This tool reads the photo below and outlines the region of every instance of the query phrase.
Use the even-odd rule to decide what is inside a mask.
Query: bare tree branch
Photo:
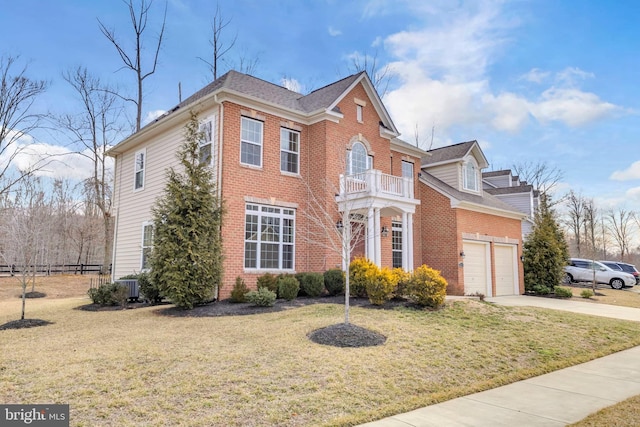
[[[377,49],[371,57],[367,54],[361,55],[358,53],[352,56],[352,62],[349,68],[350,72],[354,74],[359,72],[366,71],[380,97],[383,98],[387,93],[390,83],[392,70],[388,64],[380,68],[378,62],[378,52]]]

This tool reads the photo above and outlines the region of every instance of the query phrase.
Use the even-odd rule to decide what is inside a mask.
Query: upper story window
[[[263,122],[245,117],[241,117],[241,163],[249,165],[261,167],[262,165],[263,130]]]
[[[208,120],[199,125],[199,130],[201,133],[202,138],[199,142],[199,147],[200,163],[203,164],[210,165],[212,162],[212,151],[213,129],[213,124],[212,120]]]
[[[352,147],[348,153],[347,166],[347,175],[356,175],[364,172],[372,168],[372,156],[369,156],[365,147],[361,142],[355,142]]]
[[[281,128],[280,135],[281,171],[297,174],[299,173],[299,147],[300,133],[286,128]]]
[[[356,106],[356,118],[358,122],[363,123],[363,106],[358,104]]]
[[[142,189],[144,186],[144,180],[146,161],[146,150],[142,150],[135,153],[134,168],[134,190]]]
[[[141,269],[144,270],[150,270],[150,263],[149,263],[151,251],[153,246],[153,222],[144,222],[143,225],[142,246]]]
[[[463,164],[463,188],[470,191],[478,191],[478,172],[474,162],[468,161]]]
[[[402,161],[402,176],[405,177],[413,179],[414,175],[414,164],[406,161]]]

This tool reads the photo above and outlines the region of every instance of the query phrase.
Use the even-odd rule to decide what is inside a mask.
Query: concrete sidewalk
[[[562,426],[579,421],[592,413],[636,395],[640,395],[640,346],[578,365],[490,390],[455,399],[362,425],[368,427],[487,426]],[[489,302],[513,306],[533,306],[622,319],[640,321],[640,309],[581,302],[525,296],[487,298]]]

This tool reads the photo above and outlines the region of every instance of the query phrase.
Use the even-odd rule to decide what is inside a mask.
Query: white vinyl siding
[[[248,269],[271,270],[294,270],[295,236],[295,210],[286,208],[248,203],[245,209],[245,238],[244,267]]]
[[[263,124],[261,121],[255,120],[245,117],[241,117],[241,163],[243,164],[260,167],[262,166],[263,133]]]
[[[300,133],[286,128],[281,128],[280,135],[281,171],[295,174],[299,174],[299,165]]]
[[[441,165],[443,166],[430,167],[426,170],[433,176],[454,188],[459,188],[460,186],[458,179],[459,174],[458,169],[460,165],[454,164]]]

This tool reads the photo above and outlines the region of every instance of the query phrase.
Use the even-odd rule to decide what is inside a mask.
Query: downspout
[[[113,283],[115,281],[116,261],[116,254],[117,242],[119,219],[119,210],[121,190],[117,185],[118,170],[118,166],[120,166],[119,158],[122,154],[116,156],[114,160],[115,164],[114,167],[113,188],[117,190],[117,203],[115,211],[115,217],[114,228],[112,253],[111,272],[111,279]]]
[[[218,101],[218,97],[216,93],[214,96],[214,101],[219,107],[218,124],[217,128],[218,132],[218,142],[219,148],[218,152],[217,171],[218,176],[217,185],[218,198],[220,203],[223,201],[222,196],[222,173],[223,145],[224,111],[224,107],[222,103]],[[216,300],[219,301],[220,299],[220,284],[217,285],[216,292]]]

